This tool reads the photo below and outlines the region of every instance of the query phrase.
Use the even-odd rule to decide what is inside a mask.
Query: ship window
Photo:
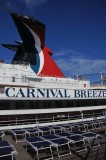
[[[18,101],[20,102],[17,101],[15,104],[15,109],[24,109],[25,105],[26,104],[22,101],[23,102]]]
[[[5,82],[6,78],[6,73],[3,73],[3,79]]]
[[[28,107],[28,109],[38,109],[38,102],[37,101],[33,101],[31,102],[30,100]]]
[[[15,81],[18,81],[18,74],[15,74]]]
[[[0,110],[7,110],[11,109],[11,107],[10,102],[7,101],[3,102],[5,101],[1,101],[0,104]]]
[[[23,84],[25,81],[26,76],[25,75],[21,75],[21,80]]]
[[[15,82],[15,76],[12,77],[12,82]]]
[[[49,101],[43,101],[42,104],[42,108],[51,108],[51,102]]]
[[[63,108],[67,107],[66,108],[71,106],[71,102],[72,101],[68,100],[63,102],[65,102],[65,107]]]
[[[55,101],[55,107],[58,108],[62,108],[62,101]]]
[[[0,94],[4,93],[4,88],[2,87],[0,87]]]

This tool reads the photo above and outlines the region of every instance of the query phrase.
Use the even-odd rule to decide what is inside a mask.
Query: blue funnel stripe
[[[38,73],[40,65],[40,59],[39,54],[36,48],[35,49],[35,55],[36,61],[36,65],[31,65],[31,67],[36,74]]]

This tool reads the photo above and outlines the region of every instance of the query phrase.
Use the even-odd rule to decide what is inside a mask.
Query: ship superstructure
[[[29,63],[15,64],[7,64],[3,62],[1,63],[0,64],[0,85],[5,87],[6,86],[20,86],[34,87],[53,88],[69,88],[73,89],[77,88],[79,89],[90,88],[90,83],[89,81],[79,80],[75,80],[71,78],[64,78],[44,76],[37,76],[36,74],[31,67]]]

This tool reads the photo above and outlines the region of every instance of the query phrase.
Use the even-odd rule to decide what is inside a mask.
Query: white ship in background
[[[42,124],[47,123],[58,122],[56,121],[81,120],[95,118],[100,118],[105,117],[106,103],[106,90],[105,86],[97,86],[91,87],[90,81],[83,80],[78,77],[76,79],[70,78],[66,78],[62,72],[56,64],[51,57],[53,52],[45,46],[45,25],[34,19],[24,16],[17,14],[13,13],[11,14],[16,26],[21,37],[22,41],[16,41],[16,45],[8,44],[3,44],[1,45],[16,52],[14,57],[11,63],[6,63],[2,59],[0,62],[0,128],[3,129],[8,128],[12,128],[17,125],[21,127],[27,125],[35,125],[35,123],[40,123]]]

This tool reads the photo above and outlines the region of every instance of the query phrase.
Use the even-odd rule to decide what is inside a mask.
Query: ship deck
[[[66,155],[68,156],[61,157],[61,160],[71,160],[69,159],[76,160],[106,160],[106,135],[103,133],[105,133],[105,129],[104,131],[99,129],[99,130],[94,131],[99,133],[100,133],[100,134],[102,138],[101,144],[100,147],[93,148],[90,150],[88,151],[90,152],[85,151],[87,152],[83,151],[78,153],[78,154],[73,153],[70,155]],[[15,140],[13,140],[11,135],[10,134],[6,134],[4,139],[9,141],[12,145],[13,144],[18,153],[18,154],[14,156],[14,160],[30,160],[35,159],[35,153],[31,152],[27,152],[25,148],[25,141],[16,143]],[[52,157],[55,159],[53,160],[56,160],[60,159],[56,156]],[[8,160],[10,159],[8,158],[7,158]],[[3,157],[2,160],[4,159]],[[11,160],[11,157],[10,158]],[[42,157],[41,158],[42,160]]]

